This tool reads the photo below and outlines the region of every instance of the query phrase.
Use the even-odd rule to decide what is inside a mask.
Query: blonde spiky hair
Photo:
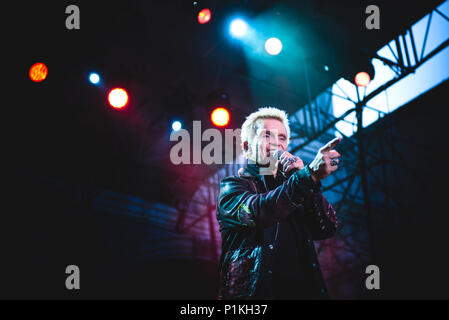
[[[258,110],[254,112],[247,116],[245,121],[242,126],[241,133],[241,141],[242,145],[243,153],[246,158],[249,158],[251,151],[251,145],[257,131],[257,129],[264,125],[263,120],[266,119],[276,119],[282,122],[286,130],[287,136],[287,145],[289,144],[290,134],[290,130],[288,116],[286,112],[277,108],[273,107],[263,107]],[[244,141],[248,143],[248,152],[243,147]]]

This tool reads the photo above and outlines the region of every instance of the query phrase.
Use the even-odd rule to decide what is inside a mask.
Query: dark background
[[[173,166],[169,160],[169,129],[171,118],[180,115],[188,126],[192,119],[207,121],[211,106],[217,103],[227,103],[232,113],[231,128],[238,128],[246,115],[259,105],[257,95],[250,90],[247,65],[242,51],[235,43],[224,39],[224,25],[229,14],[240,10],[253,17],[276,4],[280,1],[220,1],[198,2],[213,9],[214,18],[208,25],[198,25],[192,1],[106,1],[48,2],[11,3],[4,8],[5,53],[4,69],[8,73],[3,121],[4,135],[4,206],[1,225],[1,298],[99,298],[214,299],[216,294],[217,267],[216,260],[197,258],[188,259],[171,254],[153,259],[151,249],[140,251],[148,242],[160,244],[158,251],[164,252],[163,242],[178,237],[175,225],[167,229],[156,227],[141,216],[109,215],[96,203],[105,190],[178,209],[197,190],[201,181],[218,170],[219,166]],[[448,298],[449,266],[446,247],[449,222],[447,214],[447,132],[446,117],[448,83],[445,82],[370,127],[380,140],[387,140],[393,130],[413,143],[398,142],[396,146],[414,172],[399,169],[391,180],[392,197],[405,200],[397,220],[375,224],[375,249],[382,274],[380,292],[367,292],[361,289],[355,298]],[[320,93],[343,75],[353,72],[364,59],[389,41],[404,28],[418,20],[441,1],[410,2],[402,1],[286,1],[293,16],[309,29],[305,36],[311,47],[307,60],[311,67],[312,95]],[[291,113],[308,102],[302,68],[298,67],[292,76],[278,75],[295,93],[284,100],[285,108]],[[130,95],[129,107],[119,113],[107,105],[105,95],[109,88],[116,85],[126,87]],[[382,30],[370,32],[364,28],[364,9],[370,3],[381,7]],[[81,269],[81,291],[72,292],[65,289],[65,266],[76,263]],[[65,7],[76,3],[81,9],[81,30],[65,30]],[[49,69],[48,78],[39,85],[28,79],[29,66],[38,61],[44,61]],[[279,88],[275,79],[263,79],[267,87],[267,103],[276,104]],[[201,256],[210,249],[191,234],[187,251]],[[97,87],[88,84],[86,78],[91,70],[99,70],[105,83]],[[322,64],[330,64],[332,70],[324,75]],[[230,97],[224,101],[219,97],[224,91]],[[193,175],[198,183],[189,180]]]

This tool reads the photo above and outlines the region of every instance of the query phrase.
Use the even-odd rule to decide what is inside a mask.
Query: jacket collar
[[[261,169],[256,163],[249,161],[247,161],[246,167],[239,169],[238,174],[240,177],[255,178],[256,178],[262,182],[267,190],[270,190],[269,186],[273,186],[273,184],[278,185],[279,185],[284,181],[284,177],[279,173],[276,178],[275,180],[273,176],[274,175],[266,175],[260,174]]]
[[[246,163],[245,167],[239,169],[238,174],[239,176],[244,177],[255,177],[261,180],[262,179],[262,175],[260,173],[260,168],[257,164],[250,160],[247,160]]]

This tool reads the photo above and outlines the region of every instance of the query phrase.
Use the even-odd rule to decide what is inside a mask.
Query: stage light
[[[248,27],[247,23],[243,20],[239,18],[233,20],[230,25],[230,33],[235,37],[240,38],[238,37],[242,37],[246,34]]]
[[[89,81],[93,84],[98,84],[100,80],[100,76],[96,73],[91,73],[89,76]]]
[[[221,127],[225,126],[229,123],[230,119],[230,116],[229,111],[222,107],[218,107],[213,110],[211,114],[211,120],[213,124],[219,127]]]
[[[356,51],[350,54],[347,59],[348,63],[346,70],[343,75],[344,78],[359,87],[367,87],[371,81],[375,78],[375,70],[373,65],[371,61],[371,57],[366,55],[365,53]]]
[[[370,83],[371,79],[368,73],[366,72],[358,72],[355,77],[355,83],[356,85],[361,87],[365,87]]]
[[[33,82],[40,82],[44,80],[47,76],[48,72],[48,70],[47,66],[43,63],[36,63],[32,65],[29,71],[29,76]]]
[[[329,67],[326,65],[324,65],[324,71],[327,71],[325,72],[329,71]]]
[[[182,125],[180,121],[174,121],[172,124],[172,129],[173,131],[177,131],[181,129],[182,127]]]
[[[276,55],[280,53],[282,49],[282,45],[281,41],[277,38],[273,38],[275,37],[268,39],[265,43],[265,49],[269,55]]]
[[[120,88],[116,88],[111,90],[108,96],[108,99],[109,103],[112,107],[120,109],[126,106],[128,102],[128,95],[126,91],[124,89]]]
[[[205,24],[209,22],[211,18],[211,11],[208,9],[202,9],[198,14],[198,22],[201,24]]]

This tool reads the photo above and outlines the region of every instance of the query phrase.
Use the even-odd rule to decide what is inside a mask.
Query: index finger
[[[334,148],[341,140],[341,138],[339,137],[337,137],[335,138],[329,142],[324,146],[321,149],[321,151],[328,151]]]

